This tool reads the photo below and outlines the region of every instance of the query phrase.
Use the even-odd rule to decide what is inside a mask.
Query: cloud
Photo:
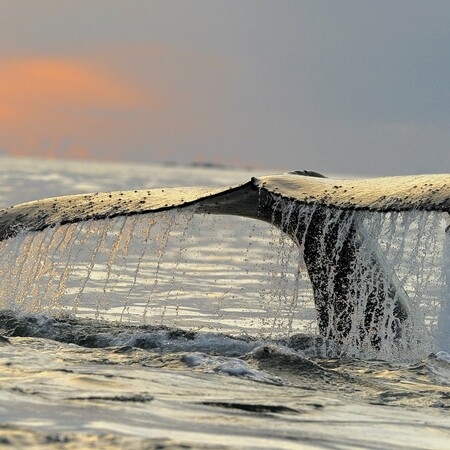
[[[2,73],[2,85],[0,92],[2,103],[8,107],[24,108],[31,105],[36,106],[45,105],[50,108],[59,109],[68,104],[75,108],[85,108],[95,105],[101,108],[114,108],[133,107],[139,100],[138,93],[128,87],[123,85],[112,77],[81,61],[67,59],[47,58],[31,58],[8,61],[1,64],[0,69]]]
[[[98,142],[104,140],[103,132],[112,140],[121,128],[124,132],[137,115],[144,115],[156,112],[164,107],[164,101],[161,94],[128,82],[121,77],[89,60],[73,58],[41,57],[23,57],[0,61],[0,144],[14,154],[55,154],[55,147],[67,147],[61,151],[88,156],[87,146],[95,147]]]
[[[79,56],[32,56],[0,60],[0,148],[15,156],[79,157],[120,160],[171,160],[189,161],[199,152],[218,147],[223,138],[224,105],[228,100],[233,69],[229,69],[227,60],[215,54],[204,54],[187,49],[177,49],[157,44],[147,45],[139,44],[90,49]]]

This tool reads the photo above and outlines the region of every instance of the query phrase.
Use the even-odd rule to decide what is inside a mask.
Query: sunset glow
[[[156,110],[162,106],[162,100],[156,95],[138,89],[85,61],[66,58],[41,58],[34,57],[7,60],[0,62],[0,134],[8,152],[16,156],[28,155],[47,156],[88,157],[90,152],[83,143],[87,137],[93,138],[98,133],[114,128],[110,133],[114,134],[121,122],[126,124],[127,118],[137,112],[144,113]],[[67,148],[57,150],[60,145]]]

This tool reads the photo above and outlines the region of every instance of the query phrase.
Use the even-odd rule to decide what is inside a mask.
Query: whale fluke
[[[59,225],[94,220],[162,211],[169,209],[188,206],[205,200],[212,199],[237,190],[245,191],[247,185],[242,185],[229,188],[189,187],[107,192],[63,196],[33,201],[9,207],[0,211],[0,241],[13,237],[22,232],[29,231],[39,231]]]
[[[409,298],[375,243],[366,244],[371,239],[364,233],[364,227],[354,215],[354,211],[361,210],[384,212],[422,210],[450,213],[450,175],[425,175],[346,180],[330,179],[311,171],[295,171],[285,174],[254,178],[245,183],[229,187],[185,187],[71,195],[34,201],[14,206],[0,211],[0,241],[12,238],[20,233],[41,230],[63,224],[156,212],[195,205],[197,213],[226,214],[247,217],[271,223],[290,235],[295,242],[303,248],[304,259],[313,289],[320,333],[343,342],[350,331],[352,314],[355,310],[355,299],[364,297],[365,318],[360,327],[361,341],[368,340],[376,349],[384,326],[401,336],[403,325],[409,317]],[[363,245],[372,270],[370,279],[363,275],[357,275],[355,285],[355,260]],[[381,313],[382,305],[388,301],[393,302],[392,317],[384,318]],[[344,220],[348,227],[343,231],[341,224]]]
[[[23,231],[38,231],[61,224],[161,211],[198,204],[201,212],[238,215],[263,220],[271,220],[272,214],[268,210],[268,198],[276,196],[302,204],[315,205],[345,210],[396,211],[421,210],[450,212],[450,175],[424,175],[342,180],[326,178],[322,175],[311,171],[296,171],[285,174],[254,178],[245,183],[229,187],[188,187],[122,191],[62,196],[28,202],[0,210],[0,241],[14,236]]]
[[[422,175],[340,180],[310,176],[299,177],[292,173],[270,176],[254,179],[254,183],[258,186],[283,197],[310,204],[319,203],[332,208],[378,211],[380,212],[418,210],[450,212],[450,174]]]

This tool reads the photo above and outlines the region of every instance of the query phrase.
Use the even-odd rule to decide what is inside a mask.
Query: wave
[[[234,336],[221,333],[188,330],[180,328],[173,328],[162,325],[128,325],[115,322],[80,318],[67,316],[63,317],[51,317],[41,314],[26,314],[9,311],[0,311],[0,333],[6,337],[38,337],[90,348],[104,348],[111,347],[136,348],[154,351],[160,353],[199,352],[230,357],[241,357],[265,346],[278,345],[299,352],[308,357],[338,357],[343,355],[343,350],[335,343],[313,335],[296,334],[287,339],[274,340],[270,339],[259,339],[252,336]]]

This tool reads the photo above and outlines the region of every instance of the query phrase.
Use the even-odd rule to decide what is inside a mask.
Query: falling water
[[[327,336],[337,336],[337,316],[344,313],[338,307],[335,281],[338,259],[345,254],[345,246],[349,245],[348,238],[353,232],[356,249],[349,277],[345,279],[350,294],[345,300],[351,306],[346,309],[349,334],[341,334],[342,344],[348,353],[355,356],[369,356],[388,359],[413,358],[426,355],[436,349],[448,349],[450,344],[449,319],[449,248],[448,215],[444,213],[423,211],[394,212],[350,211],[329,209],[322,211],[318,205],[306,206],[277,198],[274,209],[274,222],[294,237],[300,247],[304,249],[307,232],[312,229],[314,235],[318,237],[317,252],[314,256],[315,262],[326,273],[328,286],[326,295],[329,320],[328,328],[322,332]],[[385,300],[377,306],[369,324],[367,315],[371,292]],[[394,313],[397,303],[402,305],[408,316],[400,326]],[[360,331],[364,328],[368,330],[367,335],[363,338]],[[373,339],[375,335],[379,340],[374,350]],[[314,230],[318,225],[318,210],[320,230]],[[280,246],[279,254],[283,255],[283,246]],[[380,269],[384,275],[380,278]]]
[[[277,273],[277,244],[266,246],[267,241],[274,241],[273,231],[266,225],[247,220],[214,218],[194,215],[194,209],[69,224],[35,233],[23,234],[1,243],[0,264],[3,275],[0,287],[1,309],[55,315],[75,314],[100,319],[112,319],[130,323],[164,324],[199,329],[221,329],[227,331],[270,334],[287,326],[292,317],[287,317],[283,307],[265,297],[276,295],[274,283],[277,276],[284,279],[280,286],[291,276],[287,273]],[[209,233],[210,227],[221,227],[221,236]],[[290,315],[295,313],[289,304]],[[269,279],[266,275],[267,271],[272,272]],[[278,310],[280,317],[273,317]]]
[[[68,314],[138,324],[160,324],[200,330],[220,330],[228,333],[287,338],[294,333],[317,334],[317,318],[311,286],[303,258],[304,241],[292,239],[274,227],[247,219],[226,218],[197,215],[194,207],[162,213],[132,216],[64,225],[41,232],[23,234],[0,243],[0,268],[3,275],[0,283],[0,307],[18,312],[41,313],[57,316]],[[377,355],[387,359],[398,358],[400,353],[413,357],[422,356],[448,344],[449,296],[446,280],[449,265],[445,239],[446,218],[444,214],[424,211],[402,212],[370,212],[328,211],[322,226],[326,231],[338,224],[337,238],[333,248],[324,240],[320,244],[318,258],[341,249],[351,228],[356,226],[358,246],[353,272],[354,295],[349,332],[342,346],[347,353],[358,356],[374,356],[373,349],[358,336],[368,302],[361,281],[366,285],[377,282],[373,267],[374,255],[406,301],[410,313],[401,338],[392,330],[393,302],[385,302],[382,313],[385,332]],[[293,235],[308,227],[317,208],[278,200],[274,208],[281,216],[281,229],[290,228]],[[210,233],[211,229],[220,229],[220,233]]]

